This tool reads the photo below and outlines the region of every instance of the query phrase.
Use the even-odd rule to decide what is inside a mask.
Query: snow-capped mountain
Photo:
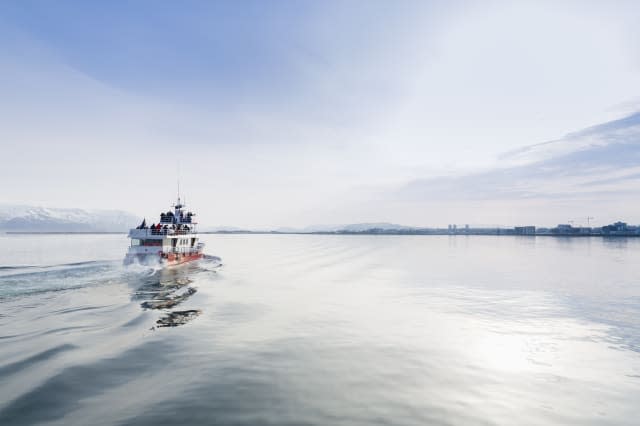
[[[0,230],[14,231],[67,232],[123,232],[136,225],[142,219],[132,214],[124,211],[112,210],[90,210],[67,208],[49,208],[37,206],[0,204]]]

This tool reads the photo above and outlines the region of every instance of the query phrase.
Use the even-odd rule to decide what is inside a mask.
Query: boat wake
[[[143,310],[154,310],[163,314],[156,322],[156,327],[171,327],[184,324],[194,319],[202,312],[198,309],[175,310],[198,292],[194,284],[199,274],[217,274],[217,270],[222,266],[221,259],[215,256],[205,256],[201,260],[167,268],[160,265],[143,265],[135,263],[125,266],[119,261],[91,261],[39,266],[31,265],[17,265],[3,266],[0,270],[0,300],[32,296],[43,293],[70,291],[88,287],[112,284],[124,285],[132,290],[132,301],[138,302]]]
[[[222,265],[222,260],[220,257],[209,255],[205,255],[197,264],[197,268],[202,271],[216,272]]]
[[[5,266],[0,270],[0,299],[10,298],[39,293],[59,291],[85,287],[100,284],[105,284],[117,279],[121,273],[118,262],[112,261],[90,261],[63,264],[45,265],[27,265]]]

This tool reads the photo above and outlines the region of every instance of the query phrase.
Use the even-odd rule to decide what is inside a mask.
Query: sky
[[[199,214],[201,224],[255,229],[363,222],[391,222],[417,226],[441,226],[449,223],[549,225],[595,217],[592,223],[605,224],[618,219],[640,224],[640,119],[640,3],[632,1],[591,2],[587,1],[476,2],[424,1],[185,1],[181,2],[9,1],[0,2],[0,147],[4,160],[0,172],[0,203],[127,210],[142,216],[152,216],[175,201],[178,177],[187,204]]]

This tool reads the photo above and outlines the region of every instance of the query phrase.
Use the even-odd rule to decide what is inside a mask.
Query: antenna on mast
[[[178,201],[177,202],[179,206],[180,204],[180,163],[178,159],[177,161],[177,197]]]

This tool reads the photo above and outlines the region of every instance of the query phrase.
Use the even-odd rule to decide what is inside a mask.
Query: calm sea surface
[[[232,425],[476,425],[480,424],[525,425],[637,425],[640,420],[640,239],[427,236],[205,235],[207,253],[221,258],[163,271],[140,267],[125,268],[120,265],[128,243],[125,235],[0,235],[0,425],[125,425],[225,424]]]

